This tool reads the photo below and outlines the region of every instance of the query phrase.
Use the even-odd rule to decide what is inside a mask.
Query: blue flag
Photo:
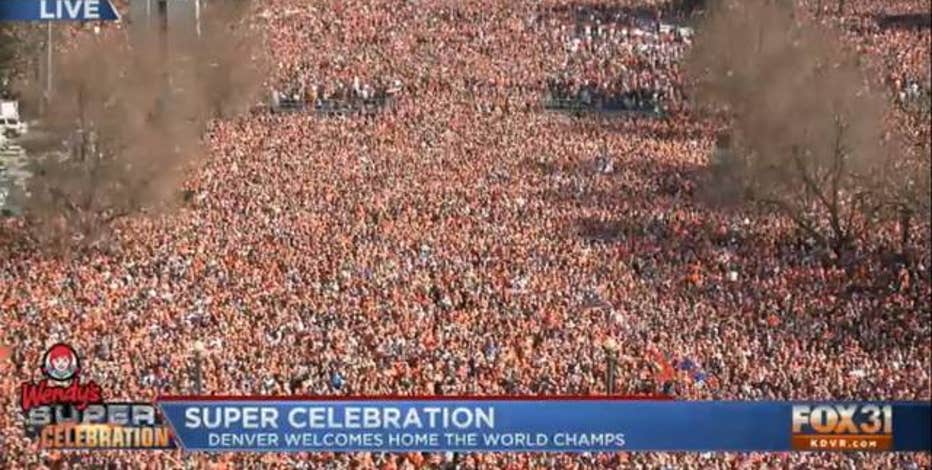
[[[331,385],[333,388],[338,390],[341,389],[345,382],[345,381],[340,373],[335,370],[331,375]]]
[[[694,362],[689,358],[687,357],[688,358],[684,358],[680,365],[680,369],[684,371],[692,371],[696,366]]]

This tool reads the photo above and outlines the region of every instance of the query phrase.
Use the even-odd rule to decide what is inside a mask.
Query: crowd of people
[[[879,227],[861,246],[861,260],[851,267],[832,262],[784,217],[748,207],[721,208],[702,201],[703,172],[721,124],[699,119],[680,105],[662,119],[574,117],[543,110],[547,79],[562,74],[593,83],[645,84],[680,97],[683,79],[676,59],[689,47],[682,35],[660,36],[660,46],[643,47],[643,36],[608,32],[608,40],[569,39],[578,28],[577,3],[525,1],[402,2],[383,0],[316,2],[273,0],[258,3],[257,21],[266,33],[277,83],[403,83],[405,92],[392,108],[374,118],[323,119],[312,113],[260,113],[212,123],[204,138],[208,155],[184,182],[191,199],[181,211],[128,218],[115,225],[111,243],[65,256],[49,254],[28,242],[20,217],[0,221],[0,344],[9,345],[9,358],[0,362],[0,468],[55,468],[109,464],[115,468],[431,468],[550,469],[930,468],[929,454],[728,453],[506,454],[302,454],[62,453],[43,450],[24,435],[17,400],[19,383],[38,378],[40,356],[49,344],[67,340],[84,356],[84,375],[104,386],[106,399],[146,400],[165,393],[256,394],[532,395],[605,394],[609,354],[616,355],[615,393],[667,394],[679,399],[930,399],[930,257],[927,226],[901,248],[895,225]],[[860,52],[928,82],[929,29],[887,31],[863,26],[890,8],[928,8],[915,1],[880,2],[850,1],[837,21]],[[613,2],[648,9],[659,29],[665,1]],[[909,254],[910,265],[885,263],[880,253],[896,249]],[[930,139],[920,122],[904,118],[910,139]]]
[[[691,40],[692,28],[667,22],[657,11],[646,11],[623,7],[579,5],[575,8],[546,10],[536,21],[546,29],[551,40],[563,42],[565,56],[562,67],[555,71],[547,90],[555,97],[577,101],[587,106],[595,106],[594,101],[599,101],[598,108],[634,110],[675,107],[682,104],[682,83],[677,66]]]
[[[932,89],[932,77],[929,72],[929,58],[923,47],[915,47],[916,44],[928,44],[932,39],[932,17],[929,11],[908,2],[892,2],[891,7],[882,11],[878,11],[858,5],[864,2],[856,2],[850,14],[839,17],[828,16],[824,20],[839,22],[841,32],[855,44],[875,73],[900,102],[906,102],[929,94]]]
[[[315,81],[310,83],[302,79],[287,82],[271,90],[271,111],[304,111],[313,110],[319,113],[332,114],[371,114],[381,111],[395,101],[404,88],[402,83],[398,80],[385,83],[380,80],[375,83],[363,83],[356,76],[351,83],[338,82],[322,84]]]

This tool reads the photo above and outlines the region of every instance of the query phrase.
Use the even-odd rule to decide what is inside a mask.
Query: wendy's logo
[[[66,382],[70,380],[80,373],[80,360],[76,352],[70,345],[63,343],[57,343],[47,350],[43,358],[42,365],[42,370],[44,374],[48,379],[59,382]]]
[[[22,384],[20,402],[22,408],[24,412],[37,407],[60,404],[67,405],[74,405],[79,411],[83,411],[88,405],[102,402],[102,388],[92,380],[82,384],[79,378],[81,372],[80,359],[75,350],[70,345],[63,343],[57,343],[46,351],[40,364],[42,372],[47,379],[36,383],[27,382]]]

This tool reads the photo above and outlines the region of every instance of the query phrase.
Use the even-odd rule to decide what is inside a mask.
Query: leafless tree
[[[166,55],[157,28],[134,37],[131,43],[123,36],[87,37],[59,61],[55,96],[43,125],[56,141],[63,142],[60,149],[36,160],[34,176],[29,180],[29,194],[23,208],[38,237],[54,241],[76,240],[85,245],[97,242],[114,221],[127,216],[171,207],[177,202],[184,169],[203,155],[201,137],[211,119],[245,110],[257,97],[261,86],[261,37],[242,37],[251,30],[237,29],[229,17],[220,15],[208,22],[201,37],[174,40],[172,53]]]
[[[836,116],[833,120],[834,134],[825,138],[831,139],[831,146],[824,155],[819,155],[809,148],[798,145],[791,146],[781,160],[766,161],[756,160],[752,154],[745,168],[747,172],[743,178],[751,199],[775,208],[793,220],[804,233],[823,246],[829,247],[839,259],[866,232],[882,207],[874,191],[878,188],[868,169],[856,167],[852,161],[846,138],[848,127],[842,118]]]
[[[922,187],[922,174],[928,172],[928,165],[907,165],[898,140],[886,136],[885,119],[891,109],[888,97],[872,88],[858,66],[856,58],[832,32],[818,24],[808,24],[793,14],[792,8],[770,0],[722,1],[701,27],[688,67],[697,84],[699,101],[722,109],[730,119],[734,145],[730,152],[736,156],[731,180],[742,187],[737,193],[777,210],[789,218],[810,238],[841,258],[871,231],[873,225],[894,214],[918,214],[916,188]]]

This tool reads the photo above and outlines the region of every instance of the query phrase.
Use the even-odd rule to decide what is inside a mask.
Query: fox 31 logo
[[[893,411],[891,405],[846,403],[827,403],[825,404],[797,404],[792,406],[792,447],[797,450],[883,451],[892,449],[893,439]]]

